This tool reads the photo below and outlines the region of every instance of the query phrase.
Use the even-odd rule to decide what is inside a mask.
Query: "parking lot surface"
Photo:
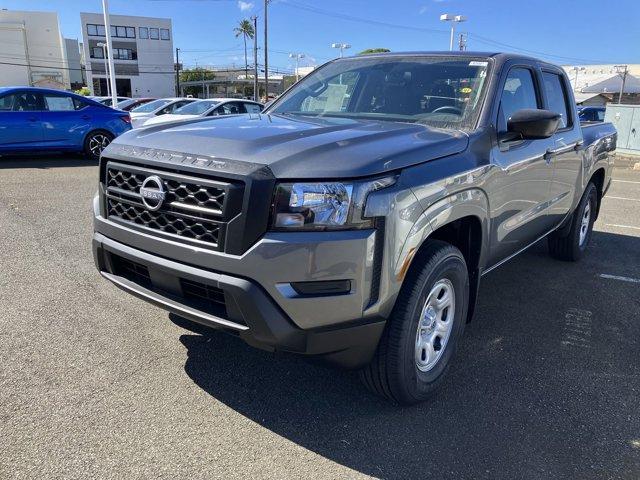
[[[401,409],[369,394],[354,375],[299,358],[257,351],[230,336],[200,329],[120,291],[100,277],[92,264],[90,202],[97,186],[97,166],[80,158],[53,157],[34,159],[0,159],[0,478],[473,478],[629,478],[640,477],[640,172],[617,168],[585,259],[575,265],[551,260],[543,242],[484,277],[476,317],[467,327],[455,364],[438,395],[423,405]]]

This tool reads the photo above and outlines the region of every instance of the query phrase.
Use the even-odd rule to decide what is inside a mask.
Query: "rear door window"
[[[72,98],[67,96],[53,95],[44,95],[45,103],[48,111],[74,111],[76,108],[74,102]]]
[[[498,121],[499,131],[503,132],[507,131],[507,122],[516,111],[523,109],[539,109],[539,102],[532,70],[522,67],[515,67],[510,70],[504,85],[501,96],[500,113]]]
[[[246,109],[247,113],[260,113],[262,110],[261,106],[257,104],[249,103],[245,103],[244,105]]]
[[[559,129],[570,127],[572,123],[567,100],[567,96],[564,82],[560,75],[549,72],[543,72],[543,80],[547,103],[547,108],[551,111],[561,114],[561,119]]]

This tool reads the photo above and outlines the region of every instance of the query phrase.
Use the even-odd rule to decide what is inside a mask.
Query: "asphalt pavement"
[[[97,165],[80,158],[0,159],[0,478],[314,478],[412,478],[571,479],[640,478],[640,171],[617,169],[585,259],[575,265],[550,259],[543,242],[484,277],[475,319],[469,324],[453,367],[439,394],[426,404],[404,409],[370,395],[354,375],[294,356],[258,351],[229,336],[198,328],[122,292],[97,275],[91,256],[91,199],[97,187]]]

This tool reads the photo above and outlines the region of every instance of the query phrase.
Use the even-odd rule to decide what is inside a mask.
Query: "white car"
[[[163,98],[146,103],[130,111],[131,121],[133,128],[139,128],[148,120],[155,117],[173,113],[180,108],[197,100],[196,99],[190,98]]]
[[[255,101],[227,98],[199,100],[193,102],[178,109],[171,114],[164,115],[147,120],[143,126],[147,126],[180,121],[196,118],[221,115],[251,113],[259,113],[263,110],[263,105]]]

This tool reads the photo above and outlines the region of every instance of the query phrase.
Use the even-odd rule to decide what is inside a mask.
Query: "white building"
[[[175,80],[171,19],[116,15],[110,15],[112,46],[113,46],[117,94],[121,96],[140,97],[166,97],[175,95]],[[95,13],[80,13],[86,66],[87,85],[94,95],[107,95],[107,78],[105,74],[104,48],[98,45],[106,42],[103,14]]]
[[[69,70],[65,42],[61,34],[57,12],[47,12],[11,11],[3,9],[0,13],[0,86],[10,86],[25,85],[64,89],[70,89]]]

